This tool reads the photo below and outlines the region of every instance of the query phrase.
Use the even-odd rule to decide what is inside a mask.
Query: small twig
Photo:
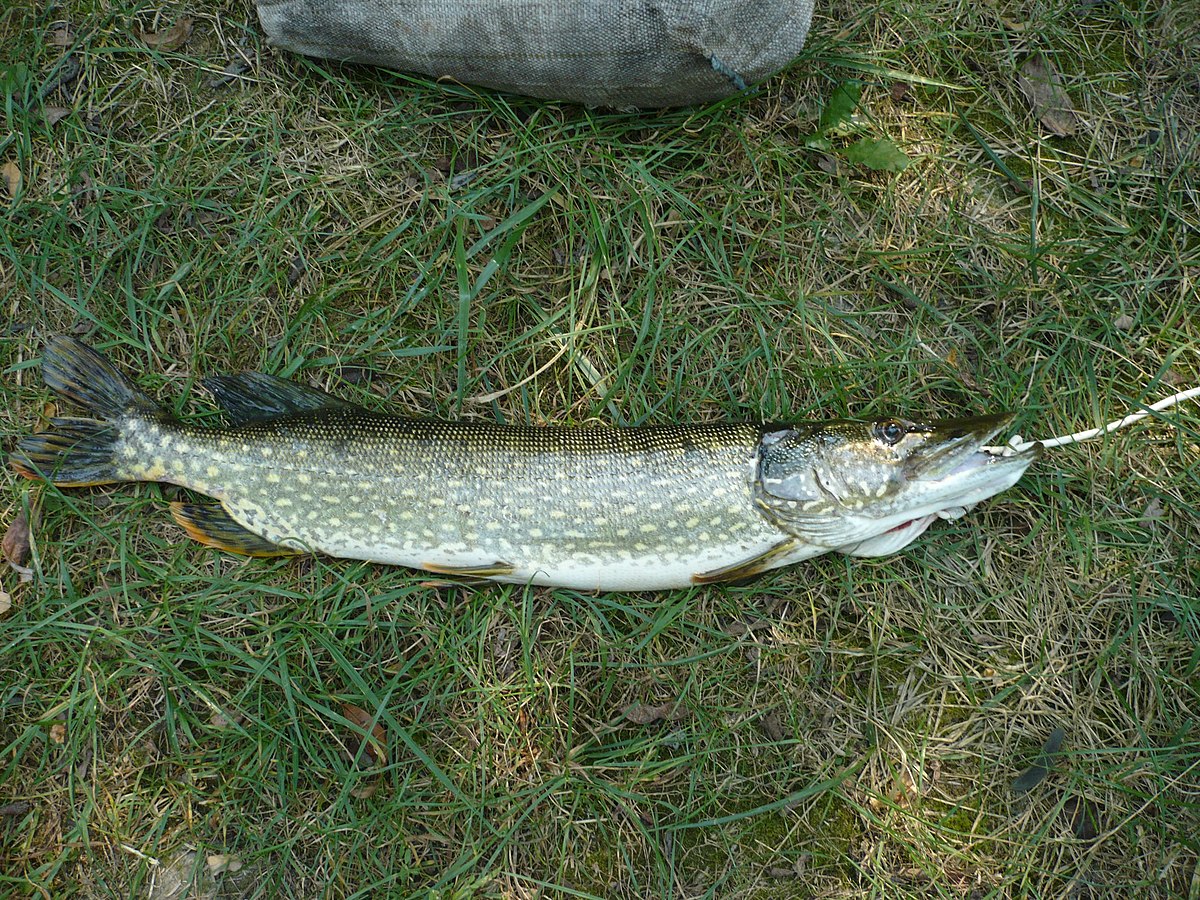
[[[1027,441],[1019,434],[1012,436],[1006,445],[980,448],[994,455],[1009,456],[1023,452],[1038,444],[1048,449],[1089,440],[1110,433],[1184,401],[1200,397],[1200,386],[1174,394],[1138,411],[1100,427],[1078,432],[1068,435],[1037,441]]]

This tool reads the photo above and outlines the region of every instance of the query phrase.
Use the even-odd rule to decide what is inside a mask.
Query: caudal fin
[[[140,412],[151,414],[160,412],[158,406],[98,352],[73,338],[57,337],[51,340],[44,353],[42,369],[44,382],[58,394],[85,408],[92,418],[53,418],[50,423],[50,430],[26,437],[19,442],[9,461],[14,470],[29,478],[45,480],[61,486],[79,486],[110,483],[125,480],[118,472],[114,460],[116,444],[120,437],[119,418]]]

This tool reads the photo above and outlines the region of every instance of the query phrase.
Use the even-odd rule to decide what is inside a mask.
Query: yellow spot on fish
[[[290,507],[293,505],[291,500],[286,497],[280,497],[275,502],[276,506],[281,507]]]
[[[266,481],[273,484],[281,482],[280,474],[273,472],[268,472],[266,475]]]
[[[643,533],[651,533],[657,530],[656,525],[649,523],[645,523],[640,526],[639,530]]]
[[[206,472],[207,476],[211,478],[216,477],[220,474],[219,470],[217,466],[210,465],[206,468]]]
[[[311,476],[306,473],[299,473],[296,475],[297,481],[301,484],[307,484],[311,483]]]
[[[340,503],[341,499],[338,495],[327,494],[326,495],[322,495],[321,500],[328,504],[335,505]]]
[[[531,529],[529,532],[529,536],[536,539],[542,538],[544,536],[544,532],[540,529]]]

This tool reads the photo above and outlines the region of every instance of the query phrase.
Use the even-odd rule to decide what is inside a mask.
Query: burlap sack
[[[273,45],[315,57],[381,65],[532,96],[619,108],[673,106],[711,101],[730,94],[788,64],[802,48],[811,19],[813,0],[256,0],[260,20]]]

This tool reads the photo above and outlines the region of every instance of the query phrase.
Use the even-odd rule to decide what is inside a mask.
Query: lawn
[[[805,55],[747,96],[701,108],[634,114],[531,101],[388,71],[312,61],[269,48],[245,0],[162,6],[69,0],[0,11],[0,431],[5,451],[53,412],[37,368],[46,335],[82,335],[180,416],[216,423],[201,377],[250,368],[298,379],[369,407],[417,416],[578,425],[902,415],[932,417],[1015,410],[1026,438],[1076,432],[1200,381],[1200,36],[1195,5],[1141,1],[1019,4],[1005,0],[897,0],[820,4]],[[165,510],[178,489],[146,484],[59,491],[0,474],[0,531],[24,512],[34,521],[28,580],[5,564],[0,582],[0,896],[164,898],[183,879],[196,897],[1200,897],[1200,416],[1193,403],[1096,442],[1051,450],[1015,488],[884,560],[827,556],[738,585],[636,595],[431,584],[425,574],[326,558],[242,559],[191,544]],[[1034,108],[1020,82],[1030,58],[1057,70],[1074,113]],[[900,172],[867,168],[848,148],[861,139],[893,142],[910,162]],[[829,99],[858,95],[857,110],[822,130]],[[187,17],[186,43],[161,39]]]

